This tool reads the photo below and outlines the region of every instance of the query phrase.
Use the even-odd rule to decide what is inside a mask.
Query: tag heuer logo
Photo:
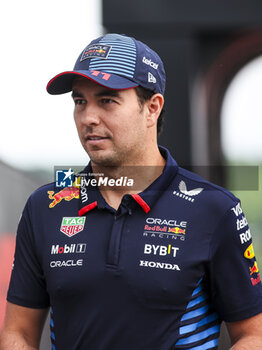
[[[65,234],[69,237],[71,237],[82,231],[83,231],[85,223],[86,217],[63,217],[61,225],[60,231]]]

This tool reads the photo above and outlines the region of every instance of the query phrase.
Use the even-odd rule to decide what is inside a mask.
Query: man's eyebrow
[[[106,89],[103,90],[95,94],[96,97],[104,97],[102,96],[109,97],[115,97],[120,98],[120,94],[118,90]]]
[[[78,98],[76,97],[80,98],[78,97],[83,98],[83,94],[76,90],[72,90],[72,95],[71,93],[72,98]]]
[[[95,96],[96,97],[110,97],[121,98],[118,90],[107,89],[103,89],[103,90],[96,93]],[[72,98],[83,98],[84,96],[80,91],[76,90],[72,90],[72,95],[71,93]]]

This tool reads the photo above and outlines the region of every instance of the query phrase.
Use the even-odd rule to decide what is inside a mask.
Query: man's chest
[[[41,252],[41,259],[48,292],[51,298],[85,294],[93,297],[101,288],[113,288],[117,278],[117,287],[128,293],[133,297],[152,307],[161,308],[174,308],[181,307],[185,302],[185,296],[190,296],[197,283],[205,273],[205,264],[208,259],[210,239],[210,233],[206,230],[203,221],[200,226],[196,217],[190,213],[175,211],[167,208],[161,211],[153,210],[149,214],[133,212],[117,216],[105,211],[94,210],[83,217],[71,216],[58,216],[52,219],[52,225],[46,227],[46,232],[41,232],[45,236]]]

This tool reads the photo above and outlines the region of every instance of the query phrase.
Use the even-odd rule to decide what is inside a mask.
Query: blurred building
[[[6,301],[6,295],[10,277],[14,253],[15,243],[15,234],[22,211],[27,199],[32,192],[46,182],[45,176],[35,176],[27,172],[16,169],[0,161],[0,243],[0,327],[1,329],[4,318]],[[46,335],[42,342],[47,344],[41,349],[46,349],[50,348],[48,337]],[[47,333],[48,325],[45,328],[45,333]]]
[[[190,168],[195,171],[200,166],[208,166],[200,168],[200,174],[211,181],[221,185],[225,185],[224,157],[221,144],[221,107],[226,89],[237,72],[247,63],[255,57],[262,54],[262,2],[258,0],[247,2],[243,0],[222,0],[218,1],[202,0],[197,1],[191,0],[184,1],[176,0],[135,0],[131,1],[111,0],[103,0],[103,24],[107,32],[123,33],[133,36],[146,43],[158,52],[164,62],[167,75],[167,81],[165,98],[168,112],[163,133],[158,141],[169,149],[179,164]],[[213,165],[218,167],[208,167]]]
[[[0,201],[0,236],[4,233],[12,233],[16,232],[18,222],[22,211],[26,201],[29,196],[35,189],[43,184],[42,181],[28,173],[14,168],[0,161],[0,194],[1,192]]]

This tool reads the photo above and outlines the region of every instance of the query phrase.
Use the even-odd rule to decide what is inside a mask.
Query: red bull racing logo
[[[261,277],[260,277],[258,265],[256,261],[255,261],[253,266],[251,267],[249,267],[250,272],[250,276],[253,276],[250,279],[253,286],[255,286],[260,283],[261,283]]]
[[[256,261],[255,260],[253,267],[249,267],[250,273],[250,275],[254,275],[252,274],[257,273],[259,272],[259,269]]]
[[[185,240],[186,231],[187,223],[186,221],[172,219],[150,218],[150,217],[146,219],[146,223],[144,227],[144,236],[156,237],[161,238],[165,238],[176,239]]]
[[[79,188],[73,187],[67,187],[56,193],[53,192],[55,191],[48,191],[48,197],[53,201],[49,204],[49,208],[53,208],[54,207],[64,199],[66,201],[70,201],[75,198],[78,199],[79,197]]]
[[[250,279],[253,286],[255,286],[260,283],[261,283],[261,277],[260,277],[258,265],[255,259],[255,254],[253,244],[250,244],[244,253],[244,257],[247,259],[252,260],[253,265],[250,267],[249,268],[250,275],[251,277]]]
[[[253,249],[253,244],[250,244],[248,248],[246,249],[244,253],[244,257],[248,259],[253,259],[255,256],[254,247]]]
[[[96,58],[107,59],[110,52],[112,46],[108,45],[95,44],[89,46],[84,50],[80,60],[80,62],[87,59]]]
[[[182,229],[178,227],[171,227],[173,228],[168,228],[168,232],[171,232],[177,234],[181,234],[185,235],[186,231],[185,229]]]
[[[257,274],[257,278],[253,278],[252,276],[251,281],[251,282],[253,286],[257,285],[257,284],[261,283],[261,278],[259,274]]]
[[[95,50],[96,53],[101,54],[105,54],[106,52],[106,50],[100,49],[99,50]]]

